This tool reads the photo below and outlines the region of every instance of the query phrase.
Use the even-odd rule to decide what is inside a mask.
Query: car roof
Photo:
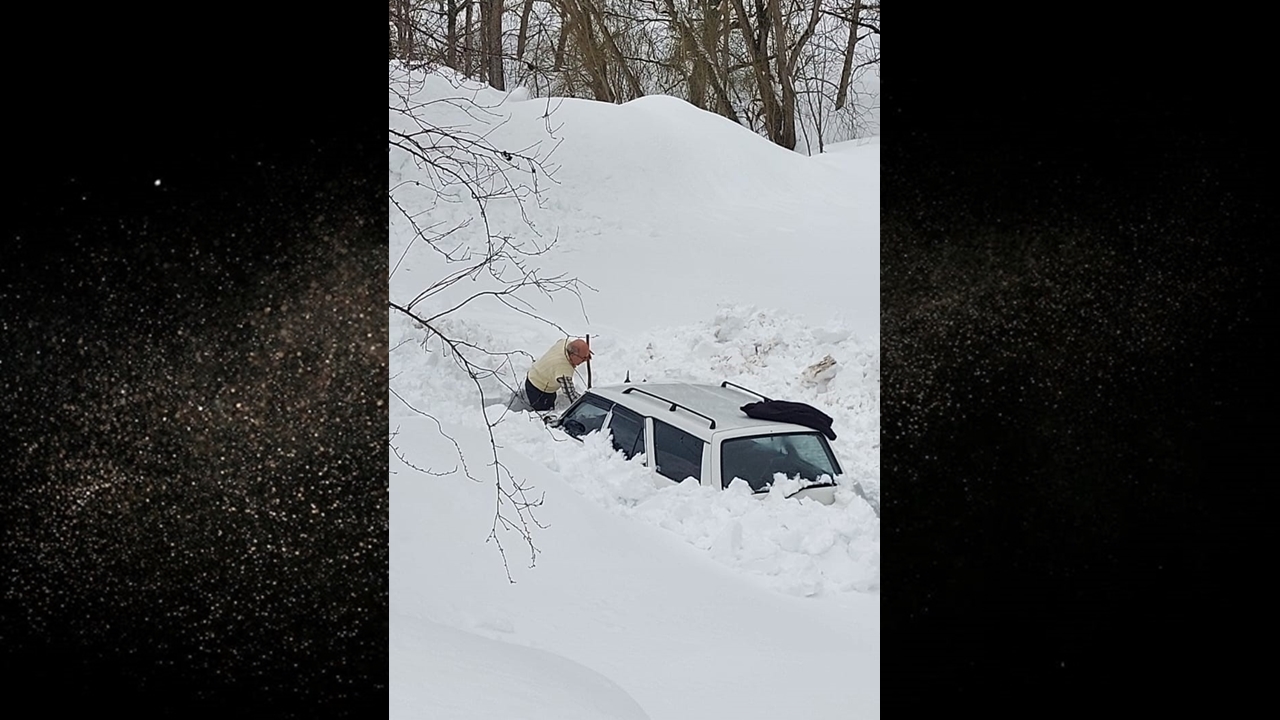
[[[636,410],[656,419],[660,419],[706,440],[719,433],[748,429],[770,434],[790,432],[815,433],[812,428],[790,423],[749,417],[740,409],[743,405],[761,400],[762,396],[733,387],[688,383],[655,383],[645,382],[593,387],[587,392]],[[715,421],[715,428],[711,429],[707,417]]]

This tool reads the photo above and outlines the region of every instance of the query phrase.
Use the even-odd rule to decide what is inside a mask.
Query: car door
[[[648,457],[646,445],[646,424],[645,419],[642,415],[620,405],[615,405],[608,419],[607,424],[612,437],[612,441],[614,448],[622,452],[627,459],[631,459],[638,455],[644,455],[646,466]]]
[[[700,439],[680,429],[659,420],[652,419],[652,427],[654,468],[659,474],[676,483],[681,482],[690,476],[701,483],[702,478],[703,460],[707,444]]]

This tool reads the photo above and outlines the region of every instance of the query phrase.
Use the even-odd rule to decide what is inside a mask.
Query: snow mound
[[[390,716],[403,720],[471,720],[475,718],[519,718],[523,720],[650,720],[635,700],[611,680],[580,664],[553,653],[493,640],[428,621],[398,618],[389,639],[392,651],[400,661],[392,665]],[[429,653],[412,652],[417,648],[431,648]]]

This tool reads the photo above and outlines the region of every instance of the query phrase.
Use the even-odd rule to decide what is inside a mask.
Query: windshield
[[[837,465],[824,436],[818,433],[794,433],[737,438],[723,441],[721,445],[721,472],[723,485],[727,487],[736,478],[744,480],[756,491],[767,490],[772,483],[774,474],[780,472],[789,477],[797,477],[810,482],[822,481],[829,482],[838,474]]]

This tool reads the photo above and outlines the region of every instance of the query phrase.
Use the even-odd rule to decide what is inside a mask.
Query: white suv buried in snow
[[[690,477],[705,485],[726,489],[735,478],[745,481],[756,493],[767,493],[777,473],[800,480],[802,488],[788,497],[809,497],[830,505],[834,500],[834,478],[842,474],[841,466],[822,432],[807,426],[750,417],[741,409],[744,404],[769,398],[726,381],[719,386],[681,383],[625,384],[590,388],[551,423],[577,439],[596,431],[611,433],[613,446],[629,458],[644,454],[645,464],[676,484]],[[858,494],[866,497],[855,483]]]

